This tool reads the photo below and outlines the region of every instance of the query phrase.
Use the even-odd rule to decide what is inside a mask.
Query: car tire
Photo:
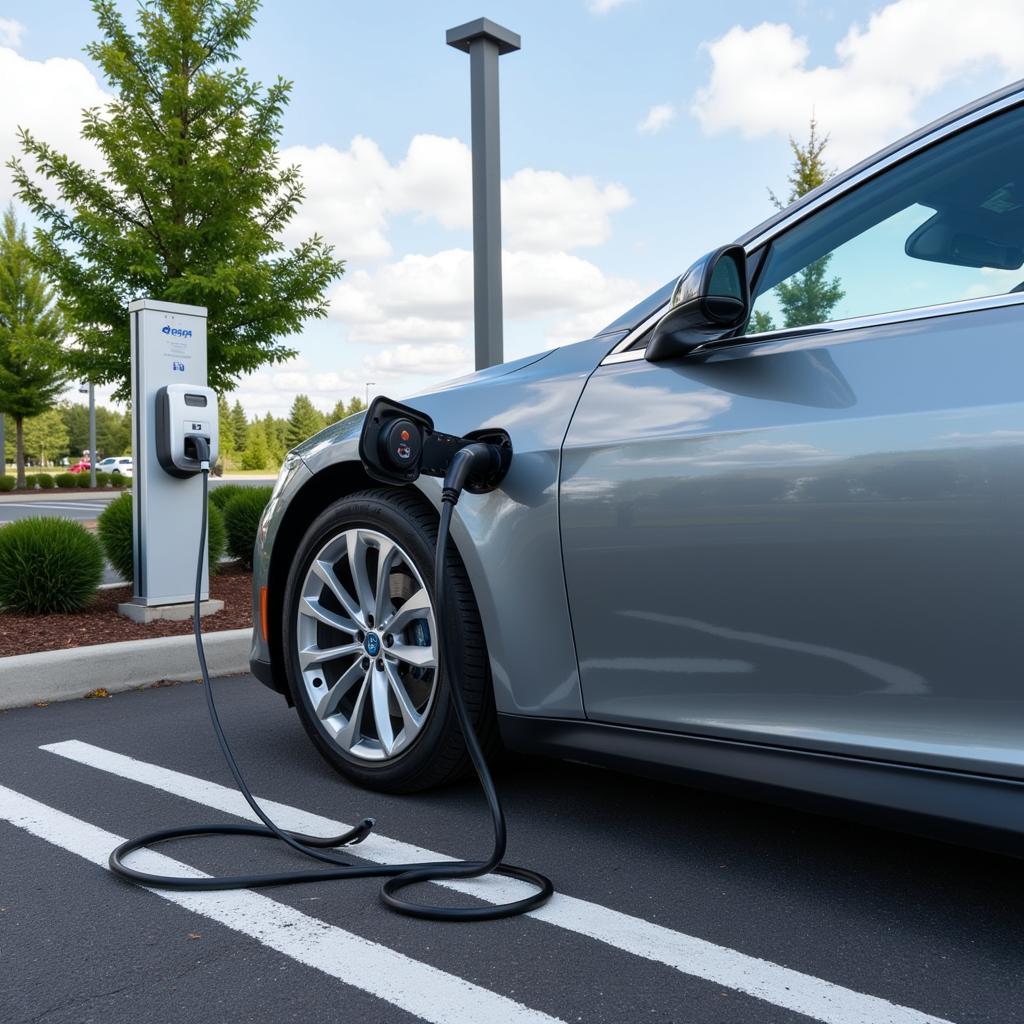
[[[376,704],[368,710],[358,703],[357,690],[365,685],[373,693],[372,680],[359,681],[362,668],[381,665],[361,647],[348,669],[346,658],[304,669],[300,661],[300,642],[307,657],[313,628],[317,636],[312,646],[356,642],[361,633],[353,637],[327,626],[328,639],[321,641],[324,625],[299,609],[310,593],[319,612],[334,599],[328,586],[316,593],[322,582],[312,563],[333,564],[336,584],[344,574],[346,593],[358,589],[348,567],[349,553],[334,561],[336,551],[351,552],[351,537],[382,536],[401,551],[387,590],[406,589],[428,595],[436,624],[433,567],[438,515],[421,496],[402,490],[383,488],[355,493],[330,505],[309,525],[298,548],[286,582],[282,628],[284,662],[289,693],[305,729],[323,758],[347,779],[363,787],[384,792],[409,793],[451,782],[467,772],[470,762],[448,693],[451,681],[435,666],[431,678],[432,689],[414,738],[392,756],[372,748],[373,735],[354,744],[351,737],[365,728],[351,723],[353,718],[368,724],[368,733],[379,733]],[[449,545],[446,561],[446,603],[444,617],[450,662],[485,753],[495,754],[499,748],[494,697],[482,626],[468,577],[454,545]],[[316,708],[352,670],[348,712],[322,718]],[[394,641],[390,652],[383,646],[390,634],[378,637],[387,667],[409,668],[390,655],[400,647],[408,654],[410,645]],[[322,668],[335,679],[308,678]],[[331,615],[345,616],[341,603],[334,603]],[[391,713],[398,702],[390,693],[386,699]],[[401,720],[395,712],[388,715],[392,728]],[[403,572],[419,578],[403,585]],[[426,682],[411,680],[408,692]],[[398,622],[403,604],[398,604],[393,621]],[[422,633],[423,621],[415,626]]]

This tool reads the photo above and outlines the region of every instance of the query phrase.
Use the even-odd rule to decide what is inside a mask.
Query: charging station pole
[[[140,298],[129,305],[131,358],[133,457],[133,530],[134,582],[133,601],[119,606],[120,612],[137,621],[151,621],[156,618],[188,618],[191,614],[200,528],[202,481],[199,476],[180,479],[168,474],[157,459],[156,398],[159,388],[176,384],[203,386],[207,384],[206,308]],[[222,603],[208,601],[208,569],[204,551],[202,588],[203,612],[218,610]],[[214,418],[218,411],[213,407],[200,415]]]
[[[447,31],[446,43],[470,54],[474,276],[475,365],[477,370],[503,363],[503,329],[501,243],[498,56],[521,49],[521,36],[486,18],[480,18]]]

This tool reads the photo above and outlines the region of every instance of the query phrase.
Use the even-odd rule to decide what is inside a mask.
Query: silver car
[[[454,515],[448,610],[461,681],[486,745],[570,758],[873,816],[913,830],[973,829],[981,841],[1006,846],[1019,842],[1024,823],[1024,81],[955,111],[857,165],[707,258],[588,340],[489,369],[407,400],[452,434],[498,426],[508,431],[516,454],[499,491],[463,498]],[[255,560],[253,672],[292,703],[320,752],[349,779],[376,788],[403,792],[444,782],[464,769],[464,752],[437,669],[431,565],[441,481],[425,477],[405,489],[384,488],[365,475],[357,454],[360,415],[331,426],[290,453],[260,527]],[[692,315],[693,286],[728,265],[743,318]],[[382,652],[368,658],[363,632],[376,628]]]

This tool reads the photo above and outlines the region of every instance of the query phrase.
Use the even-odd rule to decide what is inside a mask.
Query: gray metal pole
[[[520,36],[484,17],[464,25],[448,30],[446,40],[448,44],[470,54],[474,275],[475,364],[478,370],[503,362],[503,320],[502,299],[499,114],[498,56],[521,49]]]
[[[97,461],[96,444],[95,392],[93,383],[89,382],[89,436],[90,458],[90,486],[96,488],[96,465]]]

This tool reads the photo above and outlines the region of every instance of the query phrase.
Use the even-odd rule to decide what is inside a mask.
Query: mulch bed
[[[118,614],[117,604],[130,600],[132,587],[128,585],[99,591],[93,605],[80,613],[31,616],[0,611],[0,657],[36,652],[155,637],[191,634],[192,618],[181,621],[159,621],[149,624],[137,624]],[[210,580],[210,597],[225,601],[224,611],[201,618],[204,632],[252,627],[251,600],[252,572],[237,565],[222,565],[220,572]]]

